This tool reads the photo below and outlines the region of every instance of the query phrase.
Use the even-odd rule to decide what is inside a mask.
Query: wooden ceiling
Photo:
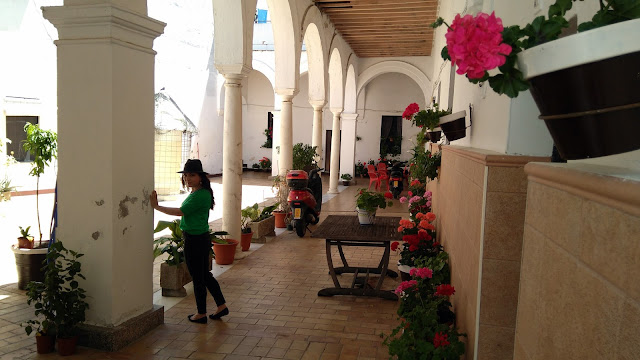
[[[344,39],[359,57],[425,56],[430,55],[433,41],[433,30],[429,25],[437,19],[438,0],[312,0],[322,13],[328,15],[333,24]]]

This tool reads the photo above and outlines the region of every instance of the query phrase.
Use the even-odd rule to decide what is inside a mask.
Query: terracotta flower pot
[[[40,354],[47,354],[53,352],[54,348],[55,338],[54,336],[46,335],[37,335],[36,338],[37,353]]]
[[[251,243],[252,235],[253,237],[253,232],[249,232],[251,233],[242,233],[241,236],[241,250],[244,251],[248,251],[250,247]]]
[[[57,339],[58,347],[58,353],[62,356],[66,356],[73,355],[76,351],[77,343],[78,339],[77,335],[73,337],[67,338],[59,338]]]
[[[239,242],[233,239],[226,239],[228,244],[213,243],[213,249],[215,256],[215,260],[216,264],[221,265],[227,265],[233,263],[235,258],[235,254],[236,248]]]
[[[286,228],[285,220],[286,214],[285,212],[274,211],[273,214],[275,217],[275,227],[278,228]]]

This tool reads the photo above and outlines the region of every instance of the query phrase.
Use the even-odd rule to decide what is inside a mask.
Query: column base
[[[330,189],[326,192],[329,194],[337,194],[340,192],[336,189]]]
[[[79,326],[80,335],[78,345],[106,351],[117,351],[137,340],[145,335],[159,325],[164,324],[164,306],[154,305],[152,310],[148,311],[121,324],[115,327],[108,327],[89,325],[84,324]]]

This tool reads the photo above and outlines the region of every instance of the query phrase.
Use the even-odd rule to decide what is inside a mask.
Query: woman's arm
[[[150,203],[152,207],[153,208],[165,214],[169,215],[178,216],[182,216],[184,215],[180,208],[176,208],[160,206],[158,204],[157,192],[155,190],[151,192],[150,199]]]

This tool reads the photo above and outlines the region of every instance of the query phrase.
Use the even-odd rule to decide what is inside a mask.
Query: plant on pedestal
[[[640,116],[640,86],[635,78],[637,71],[634,65],[640,62],[640,46],[634,37],[640,30],[640,7],[636,0],[599,0],[600,7],[591,20],[578,26],[579,34],[559,38],[564,29],[570,26],[564,14],[573,7],[572,0],[558,0],[549,7],[547,16],[539,16],[522,28],[515,26],[503,27],[501,19],[492,14],[479,13],[475,16],[456,16],[450,26],[441,18],[431,25],[435,28],[445,24],[448,28],[445,36],[447,44],[441,51],[442,58],[455,64],[458,74],[463,75],[472,83],[489,82],[489,86],[498,94],[504,94],[512,98],[517,97],[519,92],[530,89],[541,115],[560,154],[564,159],[579,159],[616,154],[640,148],[640,139],[636,135],[640,128],[636,119]],[[619,96],[609,96],[614,92]]]
[[[363,188],[356,194],[356,210],[358,214],[358,219],[361,225],[371,225],[374,221],[377,209],[380,208],[384,209],[388,206],[393,206],[393,202],[389,200],[394,196],[388,191],[385,193],[373,192]]]

